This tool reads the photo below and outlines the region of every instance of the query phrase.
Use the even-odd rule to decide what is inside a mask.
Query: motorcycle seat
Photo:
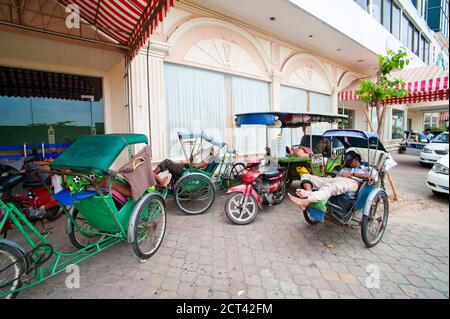
[[[4,177],[0,178],[0,192],[4,193],[10,190],[23,181],[23,176],[21,175],[14,175],[16,176],[12,176]]]
[[[279,175],[280,173],[279,169],[271,168],[261,173],[262,176],[266,178],[273,178]]]

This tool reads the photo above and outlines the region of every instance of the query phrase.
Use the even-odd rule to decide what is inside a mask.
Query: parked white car
[[[432,169],[428,172],[427,183],[428,187],[435,193],[444,193],[449,194],[449,153],[441,158],[434,164]]]
[[[433,164],[441,158],[449,153],[449,132],[443,132],[437,136],[429,143],[425,146],[420,154],[420,162],[422,165]]]

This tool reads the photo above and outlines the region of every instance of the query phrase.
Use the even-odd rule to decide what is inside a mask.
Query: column
[[[271,97],[271,110],[274,111],[280,111],[281,109],[281,85],[282,73],[277,71],[272,71],[272,81],[270,85]]]
[[[164,57],[169,51],[169,46],[163,43],[150,41],[149,47],[145,46],[134,59],[131,63],[131,84],[129,88],[130,92],[131,108],[131,131],[134,133],[140,133],[148,136],[150,145],[152,146],[152,155],[154,161],[159,161],[163,159],[165,155],[165,147],[166,141],[165,130],[164,89]]]

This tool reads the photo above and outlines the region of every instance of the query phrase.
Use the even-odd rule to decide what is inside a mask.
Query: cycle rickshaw
[[[301,141],[301,146],[305,146],[316,151],[303,159],[286,153],[284,144],[280,145],[282,150],[270,150],[269,145],[268,128],[280,129],[282,134],[288,129],[302,129],[305,134],[308,127],[311,132],[311,124],[316,123],[326,123],[335,124],[347,118],[347,115],[326,114],[312,113],[306,112],[302,113],[280,112],[258,112],[253,113],[237,114],[235,120],[237,127],[244,125],[262,125],[266,127],[266,156],[274,158],[276,155],[278,166],[286,169],[286,188],[288,188],[294,180],[300,180],[302,174],[312,174],[318,176],[323,176],[339,170],[342,165],[343,145],[337,140],[327,144],[327,139],[316,135],[304,135]],[[300,145],[293,144],[292,137],[290,143],[291,149]]]
[[[54,248],[47,238],[47,234],[41,234],[13,204],[0,201],[1,218],[0,223],[0,235],[9,222],[18,230],[23,239],[19,238],[20,243],[4,238],[0,238],[0,297],[11,298],[21,291],[36,285],[66,270],[69,265],[77,264],[120,242],[130,242],[137,257],[143,260],[150,258],[160,247],[165,233],[166,225],[165,199],[168,189],[160,190],[151,185],[138,200],[134,201],[130,198],[121,199],[116,196],[112,186],[114,181],[127,182],[109,168],[125,148],[131,157],[133,153],[133,145],[138,144],[148,144],[147,136],[139,134],[110,134],[108,135],[82,136],[51,164],[50,173],[65,177],[66,188],[53,195],[58,201],[68,217],[66,228],[70,241],[78,249],[73,252],[63,252]],[[18,182],[17,178],[8,185],[13,188]],[[108,188],[99,184],[106,179]],[[72,205],[70,211],[66,210],[66,205]]]
[[[187,167],[184,171],[183,175],[176,181],[174,188],[174,196],[177,207],[183,212],[187,214],[193,215],[205,213],[213,204],[215,199],[215,193],[223,191],[239,183],[242,175],[246,167],[243,163],[235,163],[234,158],[236,154],[235,150],[228,148],[226,143],[213,138],[203,131],[200,133],[194,133],[190,132],[186,133],[179,132],[178,136],[183,153],[186,159]],[[198,157],[198,162],[213,155],[213,159],[205,170],[194,167],[193,163]]]
[[[344,224],[348,224],[355,222],[359,224],[361,228],[361,235],[365,246],[369,248],[375,246],[381,239],[386,229],[389,215],[389,200],[385,190],[384,181],[387,170],[396,165],[378,138],[377,133],[354,130],[328,130],[322,136],[329,139],[338,139],[344,146],[346,152],[352,150],[356,152],[361,156],[362,164],[372,168],[371,173],[375,170],[379,174],[375,180],[365,180],[357,192],[350,192],[337,196],[331,197],[327,202],[323,201],[312,205],[303,212],[305,219],[309,224],[314,225],[325,221],[326,214],[331,214],[339,221]]]

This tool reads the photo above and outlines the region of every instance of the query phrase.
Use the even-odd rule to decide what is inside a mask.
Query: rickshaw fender
[[[386,192],[382,189],[380,188],[376,188],[372,190],[367,197],[363,210],[363,215],[365,216],[369,216],[372,203],[376,195],[380,193],[384,193]],[[387,197],[387,194],[386,195]]]
[[[11,247],[17,250],[23,254],[25,255],[26,253],[26,251],[24,247],[20,244],[14,241],[6,239],[0,239],[0,244],[3,244],[7,246]]]
[[[166,204],[164,199],[160,194],[156,193],[147,193],[139,200],[133,209],[132,213],[131,213],[128,226],[127,235],[128,243],[132,243],[134,240],[134,234],[133,230],[135,225],[135,222],[137,215],[147,199],[151,197],[159,198],[163,204],[164,208],[166,208]]]
[[[259,207],[262,208],[262,203],[259,194],[255,191],[251,185],[247,185],[243,184],[231,188],[228,190],[226,194],[235,193],[242,193],[246,196],[252,195],[255,199],[256,200]]]
[[[2,244],[16,250],[18,252],[22,255],[24,262],[25,268],[25,272],[28,268],[28,267],[30,264],[29,256],[27,256],[27,253],[25,247],[24,247],[20,244],[14,241],[3,238],[0,239],[0,244]]]
[[[75,228],[76,227],[71,227],[71,219],[69,218],[68,217],[65,228],[66,234],[70,234]],[[75,207],[72,205],[70,208],[68,213],[73,217],[73,215]]]

